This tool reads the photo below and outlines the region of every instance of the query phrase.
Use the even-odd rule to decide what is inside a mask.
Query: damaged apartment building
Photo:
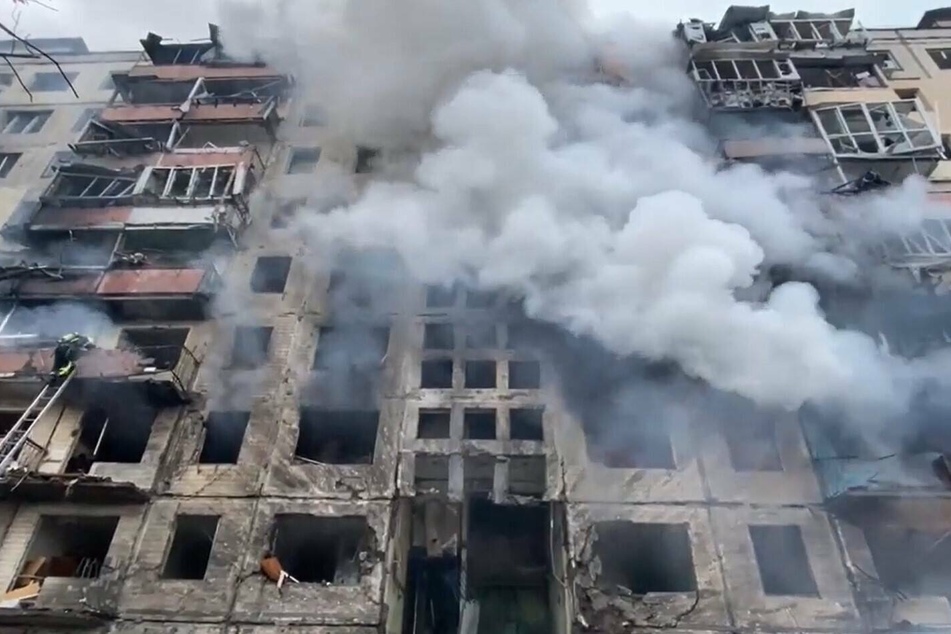
[[[333,136],[318,105],[293,97],[294,81],[262,63],[230,59],[213,26],[206,41],[181,43],[149,34],[139,54],[61,54],[66,85],[42,59],[18,66],[35,99],[13,84],[0,92],[0,162],[0,181],[4,219],[0,296],[0,584],[0,633],[99,632],[206,634],[460,634],[624,632],[859,632],[951,629],[947,584],[949,472],[938,432],[923,419],[917,443],[902,437],[884,452],[805,414],[762,412],[724,394],[683,416],[668,416],[672,369],[574,357],[542,327],[525,321],[512,299],[479,289],[426,287],[408,281],[387,253],[315,254],[296,223],[355,197],[376,168],[378,152]],[[951,191],[951,165],[937,112],[951,104],[951,10],[929,12],[915,29],[863,30],[850,12],[773,14],[766,8],[732,7],[718,26],[693,20],[678,29],[713,132],[722,140],[720,161],[815,173],[830,202],[873,195],[913,173],[929,179],[938,212]],[[908,314],[872,316],[858,325],[901,352],[938,344],[951,232],[937,215],[920,235],[897,236],[880,250],[883,260],[909,277]],[[47,387],[55,340],[75,330],[96,340],[66,381]],[[556,380],[564,367],[603,379],[598,385]],[[334,195],[313,199],[315,178],[342,183]],[[918,319],[922,336],[907,342],[899,329]],[[868,296],[833,292],[840,302],[870,303]],[[640,391],[622,390],[636,374]]]

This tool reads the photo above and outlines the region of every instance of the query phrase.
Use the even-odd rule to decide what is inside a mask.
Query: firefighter
[[[57,343],[54,353],[54,365],[52,374],[53,378],[61,378],[69,375],[75,368],[75,364],[81,353],[95,347],[93,340],[86,336],[76,333],[70,333],[60,338]]]

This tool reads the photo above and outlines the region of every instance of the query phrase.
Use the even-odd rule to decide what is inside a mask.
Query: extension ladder
[[[56,377],[46,384],[27,409],[0,442],[0,476],[4,475],[15,464],[15,459],[26,442],[37,421],[41,418],[65,390],[73,377],[75,366],[66,377]]]

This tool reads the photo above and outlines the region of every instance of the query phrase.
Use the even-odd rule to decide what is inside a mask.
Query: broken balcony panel
[[[882,159],[898,157],[919,157],[941,158],[943,154],[941,138],[930,121],[930,113],[926,113],[918,99],[895,101],[845,104],[813,109],[810,114],[835,156],[844,159]]]
[[[893,238],[884,242],[882,247],[886,261],[893,266],[904,268],[927,268],[951,264],[951,219],[927,219],[922,221],[921,225],[918,231]]]
[[[236,103],[192,104],[185,113],[179,106],[167,105],[131,105],[115,106],[103,109],[99,118],[106,123],[118,123],[128,125],[134,125],[175,122],[220,124],[235,123],[267,123],[275,113],[277,104],[275,100],[269,99],[254,103]]]
[[[798,72],[790,60],[785,58],[768,56],[751,57],[740,52],[727,58],[693,59],[690,63],[690,73],[700,90],[709,107],[718,110],[747,110],[760,108],[793,109],[802,104],[802,86]]]
[[[830,153],[828,147],[822,138],[812,137],[777,137],[752,140],[727,140],[722,143],[722,150],[725,157],[729,159],[738,160],[782,156],[826,156]]]
[[[771,12],[769,5],[759,6],[734,6],[728,8],[719,24],[715,26],[697,19],[681,24],[678,30],[681,38],[693,47],[726,43],[755,44],[759,43],[804,45],[809,46],[843,44],[864,45],[868,38],[854,22],[854,10],[850,9],[832,13],[819,13],[800,11],[779,14]]]
[[[133,198],[140,176],[140,169],[112,169],[96,165],[80,163],[72,163],[60,166],[55,177],[40,199],[43,204],[63,206],[103,206],[128,204]]]

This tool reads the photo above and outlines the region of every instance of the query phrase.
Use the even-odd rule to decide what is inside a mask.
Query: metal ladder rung
[[[29,438],[29,434],[36,423],[65,389],[69,383],[75,371],[75,369],[67,375],[45,385],[21,417],[0,441],[0,475],[4,474]]]

